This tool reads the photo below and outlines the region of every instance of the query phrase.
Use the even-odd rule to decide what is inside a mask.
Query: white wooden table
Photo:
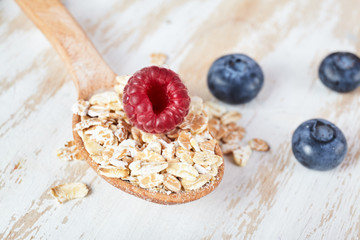
[[[67,70],[46,39],[11,0],[1,0],[0,5],[0,164],[0,239],[254,239],[360,239],[360,166],[359,123],[360,89],[350,94],[338,94],[325,88],[317,78],[317,68],[323,57],[333,51],[346,50],[360,54],[360,2],[356,0],[299,0],[295,1],[269,0],[258,1],[250,0],[173,1],[157,0],[150,1],[110,0],[65,0],[65,5],[84,29],[111,67],[119,74],[130,74],[148,64],[149,53],[162,52],[169,56],[168,64],[182,76],[192,94],[211,99],[206,83],[207,70],[214,59],[224,54],[236,52],[249,54],[260,63],[265,74],[265,84],[259,96],[249,104],[232,107],[245,115],[240,122],[247,130],[247,139],[258,137],[268,140],[272,148],[270,153],[255,153],[245,168],[234,166],[230,158],[226,158],[226,168],[223,181],[213,193],[197,201],[182,205],[166,206],[150,203],[119,191],[100,178],[83,162],[63,162],[56,158],[56,149],[71,137],[71,107],[76,98],[76,93]],[[346,159],[337,169],[326,172],[311,171],[300,165],[292,155],[290,143],[292,133],[301,122],[314,117],[321,117],[336,123],[348,138],[349,150]],[[63,182],[82,181],[91,187],[91,194],[82,200],[76,200],[60,205],[49,195],[49,188]],[[194,88],[201,83],[202,88]]]

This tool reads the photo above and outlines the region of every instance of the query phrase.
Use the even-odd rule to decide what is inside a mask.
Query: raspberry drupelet
[[[173,129],[183,121],[189,110],[190,100],[187,89],[177,74],[170,69],[154,66],[150,66],[142,69],[135,73],[129,80],[124,89],[123,102],[124,106],[124,110],[131,123],[138,128],[146,132],[155,134],[168,132]]]

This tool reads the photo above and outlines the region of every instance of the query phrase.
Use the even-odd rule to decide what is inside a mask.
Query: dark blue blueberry
[[[344,93],[352,91],[358,87],[360,83],[360,58],[355,55],[351,53],[345,52],[336,52],[327,56],[321,63],[319,69],[319,77],[323,84],[329,88],[335,91]]]
[[[303,165],[308,168],[318,170],[329,170],[336,167],[344,160],[347,150],[347,143],[343,134],[339,128],[330,122],[322,119],[312,119],[301,124],[295,131],[292,137],[292,150],[297,160]]]
[[[257,96],[263,85],[264,79],[263,73],[259,65],[254,60],[247,56],[242,54],[233,54],[229,55],[226,55],[219,58],[213,63],[208,73],[207,82],[211,93],[218,99],[224,102],[232,104],[239,104],[248,102]]]

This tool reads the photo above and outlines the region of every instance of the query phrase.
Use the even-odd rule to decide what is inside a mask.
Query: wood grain
[[[247,140],[256,137],[266,139],[271,145],[271,153],[255,153],[245,168],[237,168],[228,157],[223,181],[212,194],[192,203],[180,206],[160,206],[146,202],[118,191],[100,179],[82,162],[61,163],[55,156],[55,150],[71,137],[71,106],[77,95],[63,64],[44,37],[11,0],[2,0],[0,4],[0,66],[0,98],[2,114],[0,118],[0,143],[2,148],[0,171],[0,205],[3,210],[0,220],[0,239],[142,239],[150,236],[162,239],[360,239],[360,174],[358,134],[360,130],[359,120],[360,89],[345,95],[335,93],[325,88],[317,78],[317,68],[322,58],[332,51],[345,50],[360,54],[359,2],[355,0],[338,1],[334,0],[310,1],[253,0],[171,1],[154,0],[150,6],[146,1],[86,1],[63,1],[116,74],[130,74],[149,63],[148,57],[151,52],[163,52],[169,55],[169,65],[180,73],[192,92],[207,99],[212,99],[206,87],[206,72],[212,61],[223,54],[234,52],[244,52],[259,62],[265,73],[265,85],[258,97],[247,105],[229,107],[241,112],[244,117],[240,122],[247,130]],[[323,117],[337,124],[343,131],[348,141],[349,151],[344,163],[332,172],[318,172],[307,170],[294,160],[289,142],[293,131],[303,121],[314,117]],[[48,190],[57,183],[81,181],[91,185],[91,194],[83,200],[69,202],[60,206],[48,195]]]

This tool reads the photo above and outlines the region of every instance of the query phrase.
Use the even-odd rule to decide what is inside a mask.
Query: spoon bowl
[[[102,58],[79,25],[72,17],[59,0],[15,0],[26,14],[44,34],[55,48],[70,72],[78,93],[78,99],[88,100],[93,94],[110,89],[114,86],[116,75]],[[92,160],[85,148],[82,140],[75,130],[75,125],[81,121],[80,116],[73,114],[72,123],[74,141],[82,156],[93,169],[104,179],[114,186],[130,194],[149,201],[162,204],[176,204],[188,202],[198,199],[212,192],[219,184],[223,176],[224,170],[224,163],[219,167],[216,179],[211,183],[198,190],[167,194],[156,192],[152,192],[134,185],[129,182],[119,179],[106,177],[98,173],[98,164]],[[215,146],[215,153],[222,157],[222,153],[218,144]]]

